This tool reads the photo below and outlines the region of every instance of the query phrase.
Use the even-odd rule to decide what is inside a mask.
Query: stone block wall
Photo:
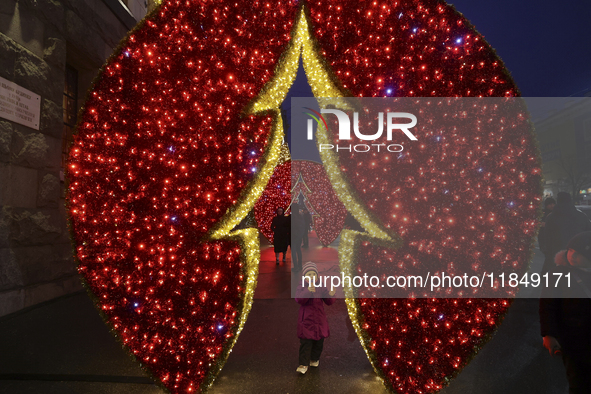
[[[132,16],[119,0],[0,0],[0,76],[40,95],[41,101],[40,128],[37,130],[0,118],[0,316],[82,289],[80,278],[76,271],[67,223],[63,187],[60,177],[63,133],[62,106],[66,64],[73,66],[79,73],[78,107],[82,106],[85,93],[100,67],[132,26],[144,15]]]

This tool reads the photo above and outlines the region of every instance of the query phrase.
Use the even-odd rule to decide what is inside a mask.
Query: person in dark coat
[[[552,356],[561,354],[569,383],[569,394],[591,393],[591,231],[578,234],[569,241],[566,250],[559,251],[556,255],[556,267],[550,270],[548,286],[543,288],[539,311],[540,317],[541,332],[544,347],[549,351]],[[562,273],[557,286],[556,281],[559,276],[553,273]],[[570,274],[570,285],[567,279],[566,274]]]
[[[304,206],[303,211],[304,230],[303,235],[303,245],[304,249],[309,247],[309,243],[308,234],[310,230],[311,220],[311,216],[309,211]]]
[[[302,252],[301,248],[303,236],[305,230],[304,228],[303,211],[297,203],[292,206],[291,225],[291,247],[292,261],[294,266],[292,270],[295,272],[302,271]]]
[[[542,243],[548,257],[544,263],[542,274],[549,271],[554,265],[553,257],[560,251],[565,249],[569,240],[577,234],[586,231],[591,231],[591,223],[585,214],[574,206],[570,194],[566,192],[559,192],[557,196],[557,203],[551,213],[547,216],[544,228]]]
[[[543,216],[542,220],[545,220],[547,216],[551,213],[556,205],[556,201],[555,199],[551,197],[547,197],[544,201],[544,205]]]
[[[296,291],[296,300],[300,305],[297,329],[297,335],[300,340],[299,359],[299,365],[296,371],[304,375],[307,372],[308,366],[319,367],[319,359],[323,349],[324,339],[330,336],[330,331],[324,309],[324,304],[329,305],[333,305],[335,292],[334,290],[329,291],[326,287],[316,287],[314,282],[318,282],[319,273],[316,264],[312,262],[308,262],[303,266],[302,273],[304,280],[304,287],[300,282]]]
[[[286,260],[286,254],[289,241],[290,222],[288,218],[284,214],[283,208],[279,207],[276,211],[276,215],[273,219],[271,225],[271,229],[273,232],[274,251],[276,256],[276,265],[280,264],[279,263],[279,254],[282,253],[283,255],[283,262],[287,261]]]

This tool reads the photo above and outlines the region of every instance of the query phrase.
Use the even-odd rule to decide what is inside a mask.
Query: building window
[[[78,71],[69,65],[66,65],[66,70],[64,91],[63,98],[63,128],[62,151],[62,169],[60,173],[62,182],[64,179],[64,171],[66,164],[70,147],[73,141],[74,128],[77,121],[77,117],[78,83]]]

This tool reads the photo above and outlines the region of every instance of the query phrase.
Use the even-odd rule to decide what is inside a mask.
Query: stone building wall
[[[72,256],[73,251],[67,227],[61,167],[63,128],[62,105],[64,90],[66,64],[78,70],[78,108],[82,105],[86,92],[100,67],[127,32],[145,13],[146,1],[134,0],[132,9],[139,15],[133,16],[120,0],[0,0],[0,76],[41,96],[40,126],[37,130],[0,118],[0,316],[82,289]]]

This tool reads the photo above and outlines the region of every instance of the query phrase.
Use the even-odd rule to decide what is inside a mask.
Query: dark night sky
[[[456,0],[451,2],[459,12],[463,13],[497,52],[513,76],[524,97],[556,97],[581,95],[582,91],[591,88],[591,0],[567,0],[563,2],[543,0]]]
[[[456,0],[451,2],[459,12],[463,13],[497,52],[513,76],[524,97],[553,97],[580,96],[582,91],[591,89],[591,0],[567,0],[563,3],[547,0]],[[299,77],[298,82],[293,88],[292,96],[297,96],[296,92],[309,90],[300,85],[304,83]]]
[[[580,96],[591,89],[591,0],[567,0],[561,3],[548,0],[454,0],[451,4],[469,20],[495,50],[505,64],[520,90],[523,97],[557,97]],[[312,97],[301,63],[298,75],[283,106],[291,116],[289,108],[292,97]],[[529,107],[534,118],[544,117],[547,108],[535,108]],[[317,153],[311,157],[300,157],[317,161]]]

